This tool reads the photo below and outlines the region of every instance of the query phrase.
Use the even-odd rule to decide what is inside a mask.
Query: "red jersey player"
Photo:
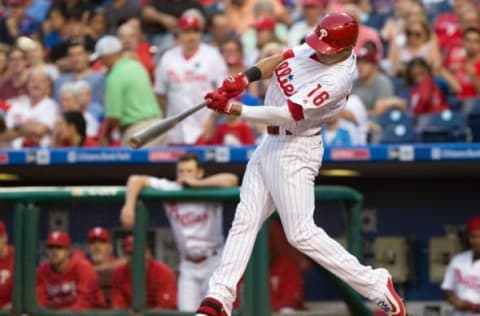
[[[102,227],[93,227],[88,232],[87,239],[88,245],[88,249],[90,260],[97,274],[99,285],[104,293],[107,306],[111,306],[111,300],[112,282],[113,270],[119,266],[125,263],[125,260],[116,258],[112,254],[113,251],[111,241],[111,237],[109,231]]]
[[[147,267],[146,276],[147,283],[146,286],[147,303],[150,308],[177,309],[177,302],[176,295],[177,291],[176,278],[174,272],[166,265],[153,259],[148,249],[145,254]],[[131,306],[132,296],[131,259],[131,255],[133,251],[133,236],[128,236],[124,241],[123,247],[127,257],[127,263],[115,269],[113,276],[112,308],[128,308]]]
[[[11,308],[13,272],[14,266],[14,248],[8,245],[8,236],[3,221],[0,221],[0,309],[9,309]]]
[[[36,288],[38,303],[41,306],[55,309],[84,310],[103,307],[105,306],[103,294],[99,287],[95,271],[90,263],[86,260],[81,252],[76,252],[72,253],[70,248],[71,242],[69,235],[65,232],[55,231],[49,234],[47,241],[47,252],[48,260],[40,264],[37,270],[37,281]]]

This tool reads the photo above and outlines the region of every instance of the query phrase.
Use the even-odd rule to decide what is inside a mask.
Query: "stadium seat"
[[[462,108],[463,112],[467,115],[468,125],[470,129],[472,137],[472,142],[480,142],[480,98],[472,99],[465,101]]]
[[[470,131],[467,125],[467,118],[465,114],[460,111],[445,110],[434,114],[426,114],[418,116],[417,127],[421,142],[453,142],[468,141],[470,137]]]
[[[412,121],[405,121],[407,122],[402,122],[388,125],[380,134],[378,139],[378,143],[383,144],[414,143],[416,140]]]
[[[400,143],[415,142],[416,140],[413,124],[413,118],[407,113],[397,108],[392,108],[373,119],[373,121],[382,127],[382,131],[378,133],[373,133],[371,136],[371,142],[379,144]]]
[[[409,114],[402,110],[397,108],[392,108],[378,116],[374,118],[374,121],[381,126],[384,127],[388,125],[408,122],[412,122],[412,118]]]

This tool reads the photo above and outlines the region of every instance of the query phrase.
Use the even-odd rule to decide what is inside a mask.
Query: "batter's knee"
[[[311,224],[299,225],[290,230],[286,228],[285,232],[288,242],[294,247],[301,251],[303,249],[310,248],[313,236],[320,234],[325,234],[324,230],[317,226],[312,222]]]

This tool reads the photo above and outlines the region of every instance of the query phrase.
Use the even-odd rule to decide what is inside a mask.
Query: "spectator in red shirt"
[[[109,231],[102,227],[94,227],[88,231],[87,239],[88,245],[88,251],[90,256],[90,260],[97,274],[99,284],[104,294],[107,306],[111,306],[112,284],[113,270],[124,263],[126,261],[118,259],[112,255],[113,249],[112,250],[111,237]]]
[[[435,81],[430,67],[423,58],[413,58],[407,65],[405,77],[408,85],[413,85],[411,92],[410,90],[409,100],[411,111],[416,115],[436,113],[449,108],[445,96]]]
[[[71,253],[71,240],[67,233],[59,231],[54,231],[49,234],[47,241],[47,252],[48,260],[44,261],[37,269],[37,279],[36,288],[38,304],[43,307],[79,311],[103,307],[105,306],[103,294],[98,285],[96,274],[92,266],[83,256],[80,252]]]
[[[252,130],[249,124],[248,124],[239,117],[230,116],[226,116],[225,121],[216,126],[211,140],[207,143],[215,145],[239,146],[246,145],[254,145],[255,139]]]
[[[440,46],[444,50],[449,50],[451,46],[457,43],[461,42],[462,36],[462,28],[464,29],[469,26],[473,26],[468,23],[462,27],[461,18],[460,18],[464,13],[468,11],[475,12],[476,10],[475,4],[473,0],[454,0],[453,3],[453,10],[442,14],[436,19],[433,29],[438,38]]]
[[[480,29],[476,28],[467,28],[463,34],[463,56],[455,61],[449,60],[447,66],[451,70],[458,81],[461,87],[458,97],[463,100],[479,96],[480,88]]]
[[[177,281],[174,273],[169,267],[162,263],[153,259],[148,248],[145,253],[146,261],[146,286],[147,304],[149,308],[173,309],[177,309]],[[130,235],[124,240],[123,249],[126,254],[127,263],[115,269],[113,277],[112,308],[130,308],[132,300],[132,285],[131,266],[133,247],[133,236]]]
[[[4,222],[0,220],[0,309],[10,309],[11,305],[13,285],[14,261],[14,248],[8,245],[8,236],[5,227]]]

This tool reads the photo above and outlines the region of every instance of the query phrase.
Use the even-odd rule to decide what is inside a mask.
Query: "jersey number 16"
[[[319,84],[317,86],[310,91],[307,95],[308,98],[313,97],[313,104],[316,106],[320,106],[325,101],[329,98],[329,93],[326,91],[321,91],[322,86],[323,85]]]

